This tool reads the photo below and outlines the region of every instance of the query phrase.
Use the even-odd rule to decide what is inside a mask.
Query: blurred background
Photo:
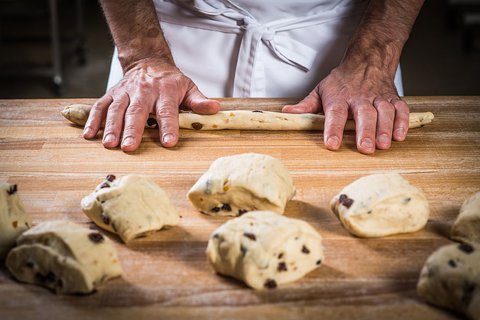
[[[97,0],[0,0],[0,99],[21,98],[93,98],[101,96],[105,91],[113,48],[113,43],[106,23]],[[427,0],[419,16],[404,50],[401,60],[405,91],[405,95],[480,95],[480,0]]]

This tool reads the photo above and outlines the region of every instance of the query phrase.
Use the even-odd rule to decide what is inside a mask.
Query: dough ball
[[[209,240],[206,252],[209,261],[216,272],[242,280],[249,286],[255,289],[272,289],[281,284],[297,280],[316,268],[323,262],[324,256],[321,236],[314,228],[304,221],[285,217],[269,211],[253,211],[231,220],[216,229]]]
[[[165,226],[173,226],[179,224],[179,215],[176,209],[171,203],[166,193],[152,180],[148,177],[143,175],[127,175],[116,179],[114,175],[108,175],[105,181],[98,185],[93,193],[82,199],[81,204],[83,212],[101,228],[109,231],[118,234],[124,242],[149,234],[161,229]]]
[[[21,201],[17,192],[17,184],[0,183],[0,260],[4,259],[10,248],[14,246],[16,240],[19,235],[30,227],[31,223],[29,216],[25,212]]]
[[[447,308],[464,314],[473,319],[480,319],[480,246],[477,244],[453,244],[442,247],[432,254],[427,260],[421,272],[417,288],[418,294],[428,302],[434,305]]]
[[[279,160],[267,155],[250,153],[224,157],[215,160],[208,169],[193,186],[188,193],[188,198],[195,208],[205,214],[217,216],[238,216],[248,211],[259,210],[267,210],[283,214],[287,201],[291,200],[295,194],[295,189],[292,179],[287,170]]]
[[[66,294],[77,293],[90,293],[100,284],[107,280],[121,275],[122,271],[112,242],[97,232],[71,222],[56,220],[42,223],[23,233],[17,240],[17,246],[9,252],[6,263],[8,269],[19,281],[43,286],[51,289],[58,293]]]
[[[480,192],[478,192],[472,196],[465,201],[462,206],[459,214],[452,228],[451,235],[452,239],[464,242],[475,242],[480,243]]]
[[[414,232],[424,227],[429,217],[429,206],[426,198],[421,190],[413,186],[405,179],[398,174],[376,174],[363,177],[347,186],[331,200],[330,204],[332,210],[349,232],[360,237],[379,237],[396,234]]]

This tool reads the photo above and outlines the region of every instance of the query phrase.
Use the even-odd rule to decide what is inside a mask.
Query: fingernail
[[[378,142],[381,144],[389,144],[391,140],[387,134],[381,134],[378,138]]]
[[[369,149],[373,148],[373,144],[371,139],[367,138],[366,138],[362,140],[360,145],[364,148],[367,149]]]
[[[163,142],[165,143],[169,143],[174,141],[174,136],[171,134],[165,134],[163,137]]]
[[[405,132],[404,128],[398,128],[397,130],[396,128],[395,135],[396,137],[402,139],[405,137]]]
[[[122,146],[129,146],[133,145],[135,141],[134,138],[129,136],[124,139],[123,138]]]
[[[92,129],[89,127],[85,127],[83,133],[85,135],[91,135],[92,133]]]
[[[104,137],[104,142],[111,142],[115,141],[115,137],[113,133],[112,135],[111,133],[109,134],[108,135]]]
[[[330,136],[327,140],[327,145],[331,147],[336,148],[339,146],[339,138],[336,136]]]

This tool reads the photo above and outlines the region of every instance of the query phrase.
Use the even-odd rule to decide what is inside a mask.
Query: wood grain
[[[446,237],[464,199],[480,189],[480,97],[405,97],[413,112],[433,111],[435,121],[429,126],[411,131],[405,143],[394,142],[390,151],[377,151],[372,157],[356,153],[354,132],[346,133],[344,145],[338,152],[327,151],[323,146],[321,133],[247,131],[195,132],[184,130],[178,146],[168,150],[160,147],[156,130],[146,132],[140,149],[132,154],[103,148],[100,137],[92,141],[83,140],[81,129],[70,124],[59,114],[65,105],[76,103],[94,103],[93,99],[35,100],[0,100],[0,182],[18,183],[20,197],[35,223],[51,219],[66,219],[89,225],[87,217],[80,210],[79,201],[107,174],[143,173],[149,175],[166,190],[182,215],[180,226],[135,241],[127,247],[114,238],[125,273],[123,278],[110,282],[91,296],[57,296],[42,288],[20,284],[13,280],[4,268],[0,267],[0,319],[96,319],[113,317],[117,319],[146,318],[274,318],[287,319],[310,318],[373,319],[453,319],[457,315],[427,305],[416,296],[415,287],[419,272],[426,258],[437,248],[451,241]],[[326,252],[325,264],[299,281],[271,291],[252,291],[239,282],[216,275],[207,263],[204,253],[209,234],[227,219],[207,217],[194,210],[184,197],[189,188],[217,157],[244,152],[264,153],[281,159],[292,175],[299,194],[287,206],[286,215],[308,221],[323,235]],[[401,173],[415,185],[423,189],[431,205],[431,217],[425,229],[413,234],[393,236],[379,239],[359,239],[348,234],[328,208],[328,202],[343,186],[364,175],[391,171]],[[277,111],[285,104],[299,99],[219,99],[225,109],[260,109]]]

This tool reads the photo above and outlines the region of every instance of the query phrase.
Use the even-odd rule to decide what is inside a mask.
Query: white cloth
[[[362,0],[235,0],[154,0],[159,20],[177,66],[196,83],[200,90],[208,97],[304,97],[342,60],[348,41],[359,23],[368,1]],[[108,89],[121,79],[122,71],[115,51],[108,85]],[[399,68],[394,80],[399,94],[404,95]]]

